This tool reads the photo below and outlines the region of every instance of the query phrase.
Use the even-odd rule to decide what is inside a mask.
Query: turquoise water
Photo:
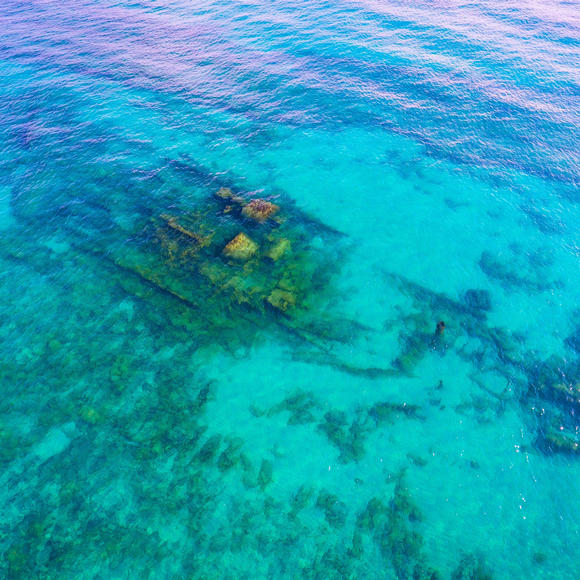
[[[0,339],[0,576],[4,578],[574,578],[580,565],[580,421],[580,194],[580,27],[576,2],[323,1],[3,0],[0,10]],[[259,247],[250,258],[229,258],[222,249],[241,230]],[[262,223],[245,215],[250,199],[268,199],[279,211]],[[215,196],[228,187],[235,200]],[[281,257],[270,253],[281,239]]]

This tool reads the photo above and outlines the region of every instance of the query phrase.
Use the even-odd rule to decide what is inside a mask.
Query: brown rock
[[[275,288],[270,294],[267,298],[267,301],[274,307],[284,312],[296,304],[296,299],[295,295],[290,292],[283,290],[279,288]]]
[[[102,421],[102,417],[100,413],[93,408],[88,406],[82,406],[79,413],[81,419],[90,424],[96,424]]]
[[[244,206],[242,213],[244,216],[252,219],[260,223],[264,222],[269,218],[276,214],[280,209],[278,205],[272,203],[262,199],[254,199]]]
[[[227,200],[232,198],[233,197],[233,193],[231,189],[226,187],[221,187],[216,193],[217,197],[219,197],[222,199]]]
[[[282,256],[290,250],[291,244],[289,240],[285,238],[281,238],[275,242],[268,250],[265,255],[265,256],[269,258],[275,262]]]
[[[258,244],[241,231],[237,236],[232,239],[224,248],[222,252],[227,257],[242,261],[245,261],[252,257],[258,250]]]
[[[231,189],[226,187],[222,187],[217,191],[215,195],[219,198],[225,201],[230,201],[239,204],[243,203],[243,198],[234,194]],[[230,209],[227,211],[231,211],[231,206],[226,206]]]

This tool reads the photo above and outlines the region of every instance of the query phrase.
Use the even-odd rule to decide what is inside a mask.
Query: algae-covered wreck
[[[148,224],[140,234],[129,241],[130,250],[113,258],[116,264],[136,273],[153,285],[193,306],[209,311],[213,302],[224,310],[244,308],[259,312],[274,309],[277,313],[290,315],[299,310],[307,309],[316,276],[321,276],[321,262],[312,258],[311,243],[306,231],[275,203],[261,199],[247,199],[234,194],[229,188],[220,188],[214,196],[192,211],[178,215],[163,213]]]
[[[215,329],[239,320],[250,319],[260,326],[269,321],[279,324],[300,336],[312,340],[321,333],[316,330],[312,317],[323,293],[328,293],[330,280],[340,261],[340,233],[321,226],[294,208],[278,201],[238,195],[228,187],[221,187],[189,211],[164,212],[152,218],[138,234],[130,237],[124,246],[107,255],[122,270],[133,273],[152,287],[194,308],[207,327]],[[327,327],[323,338],[333,338]]]

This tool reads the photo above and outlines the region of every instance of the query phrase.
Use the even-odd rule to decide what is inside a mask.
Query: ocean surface
[[[578,1],[330,0],[1,0],[0,13],[0,578],[28,579],[483,579],[576,578],[580,567],[580,10]]]

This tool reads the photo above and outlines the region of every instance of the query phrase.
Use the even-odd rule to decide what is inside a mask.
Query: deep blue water
[[[4,578],[556,578],[574,578],[580,565],[580,420],[580,11],[577,1],[351,1],[3,0],[0,7],[0,463],[0,576]],[[243,254],[233,253],[232,239],[241,243]],[[255,207],[273,213],[256,220]]]

